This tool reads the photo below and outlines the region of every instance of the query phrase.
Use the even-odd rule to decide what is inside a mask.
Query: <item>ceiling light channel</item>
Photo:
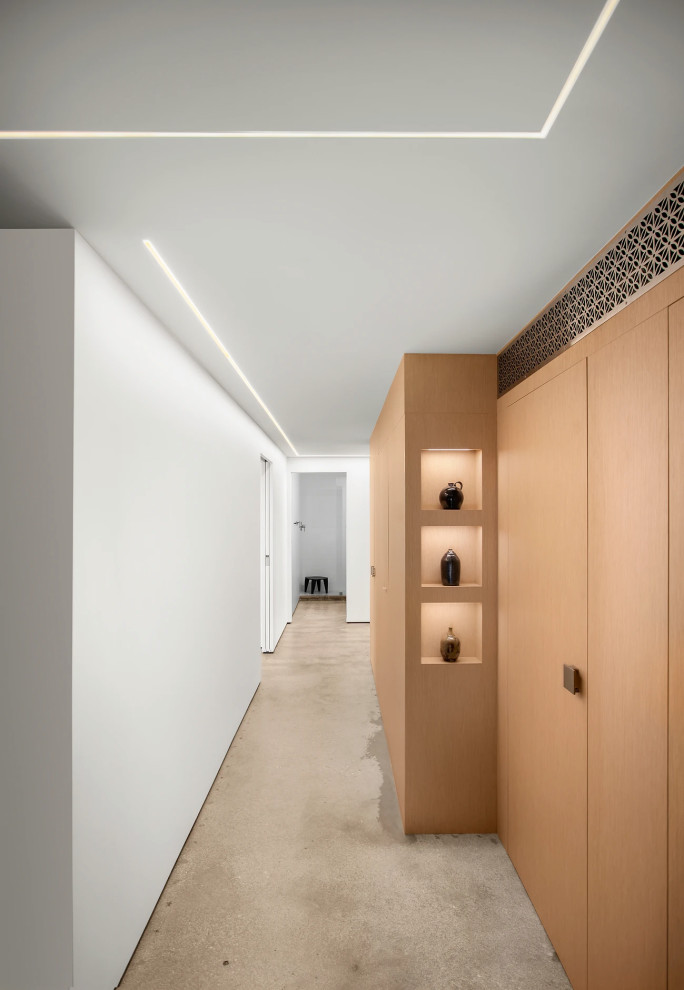
[[[522,139],[539,140],[545,136],[542,131],[353,131],[315,131],[263,130],[196,132],[192,131],[45,131],[16,130],[12,131],[0,131],[0,140],[71,140],[94,139],[106,140],[119,139],[221,139],[286,140],[298,139],[313,140],[347,139],[356,140],[457,140],[466,139],[493,140],[505,139],[518,140]]]
[[[329,140],[333,139],[360,140],[542,140],[546,138],[566,102],[582,71],[603,33],[620,0],[607,0],[595,24],[541,129],[537,131],[329,131],[304,130],[300,131],[278,130],[214,131],[146,131],[64,130],[0,130],[0,140],[69,140],[92,139],[283,139]]]
[[[566,80],[540,132],[541,138],[546,138],[567,100],[589,58],[594,50],[620,0],[607,0],[592,30]]]
[[[236,362],[183,286],[149,239],[144,239],[143,244],[152,256],[204,329],[265,412],[296,456],[299,456],[296,449],[280,425]]]

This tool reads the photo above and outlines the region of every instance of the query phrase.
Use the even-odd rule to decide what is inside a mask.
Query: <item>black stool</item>
[[[307,592],[309,584],[311,584],[311,593],[320,592],[322,582],[323,584],[326,595],[328,592],[328,577],[324,576],[305,576],[305,593]]]

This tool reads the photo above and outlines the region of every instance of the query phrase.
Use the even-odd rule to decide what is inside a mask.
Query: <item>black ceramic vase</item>
[[[447,635],[440,641],[440,650],[443,660],[447,662],[454,662],[459,659],[461,647],[460,640],[453,632],[453,628],[449,627]]]
[[[460,578],[461,564],[460,559],[453,549],[449,548],[441,559],[441,578],[443,586],[459,586],[460,582]]]
[[[441,491],[439,498],[442,509],[461,509],[464,500],[464,496],[462,488],[462,482],[449,482],[446,488]]]

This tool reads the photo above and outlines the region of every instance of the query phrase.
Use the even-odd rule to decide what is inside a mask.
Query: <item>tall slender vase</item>
[[[441,559],[441,575],[442,585],[447,586],[459,586],[460,582],[461,563],[460,559],[453,549],[449,548]]]

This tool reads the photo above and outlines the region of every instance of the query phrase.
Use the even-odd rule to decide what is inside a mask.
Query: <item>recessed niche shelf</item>
[[[402,819],[407,834],[484,832],[496,830],[496,675],[497,555],[496,551],[497,453],[496,358],[489,355],[405,355],[371,439],[371,483],[373,494],[373,562],[377,576],[371,583],[373,608],[372,665],[397,780]],[[459,586],[441,585],[441,559],[450,547],[462,562]],[[458,661],[447,664],[440,655],[440,643],[451,626],[462,643]],[[438,496],[450,482],[462,483],[463,501],[460,509],[442,509]],[[439,673],[438,666],[456,673]]]
[[[420,523],[424,526],[460,526],[481,525],[482,515],[482,509],[477,509],[467,510],[463,509],[459,510],[445,510],[441,508],[437,509],[422,509],[420,513]]]
[[[421,585],[420,599],[422,603],[448,604],[465,603],[480,603],[482,599],[482,587],[478,585],[460,585],[455,587],[432,584]]]
[[[421,505],[424,510],[441,509],[439,495],[449,482],[462,481],[464,500],[461,510],[440,510],[455,514],[459,511],[482,510],[482,451],[478,449],[422,449],[421,454]]]
[[[482,664],[482,660],[479,658],[459,656],[458,662],[447,662],[440,656],[436,657],[421,657],[421,664],[428,665],[436,665],[449,668],[462,667],[461,666]]]
[[[426,664],[444,663],[447,667],[470,663],[482,663],[482,605],[478,602],[460,603],[421,603],[421,663]],[[440,642],[450,626],[461,641],[461,656],[455,664],[448,664],[440,657]]]
[[[427,526],[421,528],[421,583],[423,587],[443,587],[441,581],[441,559],[447,549],[452,548],[461,560],[461,584],[453,589],[482,586],[482,526]]]
[[[457,586],[446,586],[439,582],[424,582],[421,587],[428,589],[436,589],[436,588],[457,592],[461,589],[466,588],[476,588],[481,589],[483,585],[477,583],[469,582],[462,582]]]

